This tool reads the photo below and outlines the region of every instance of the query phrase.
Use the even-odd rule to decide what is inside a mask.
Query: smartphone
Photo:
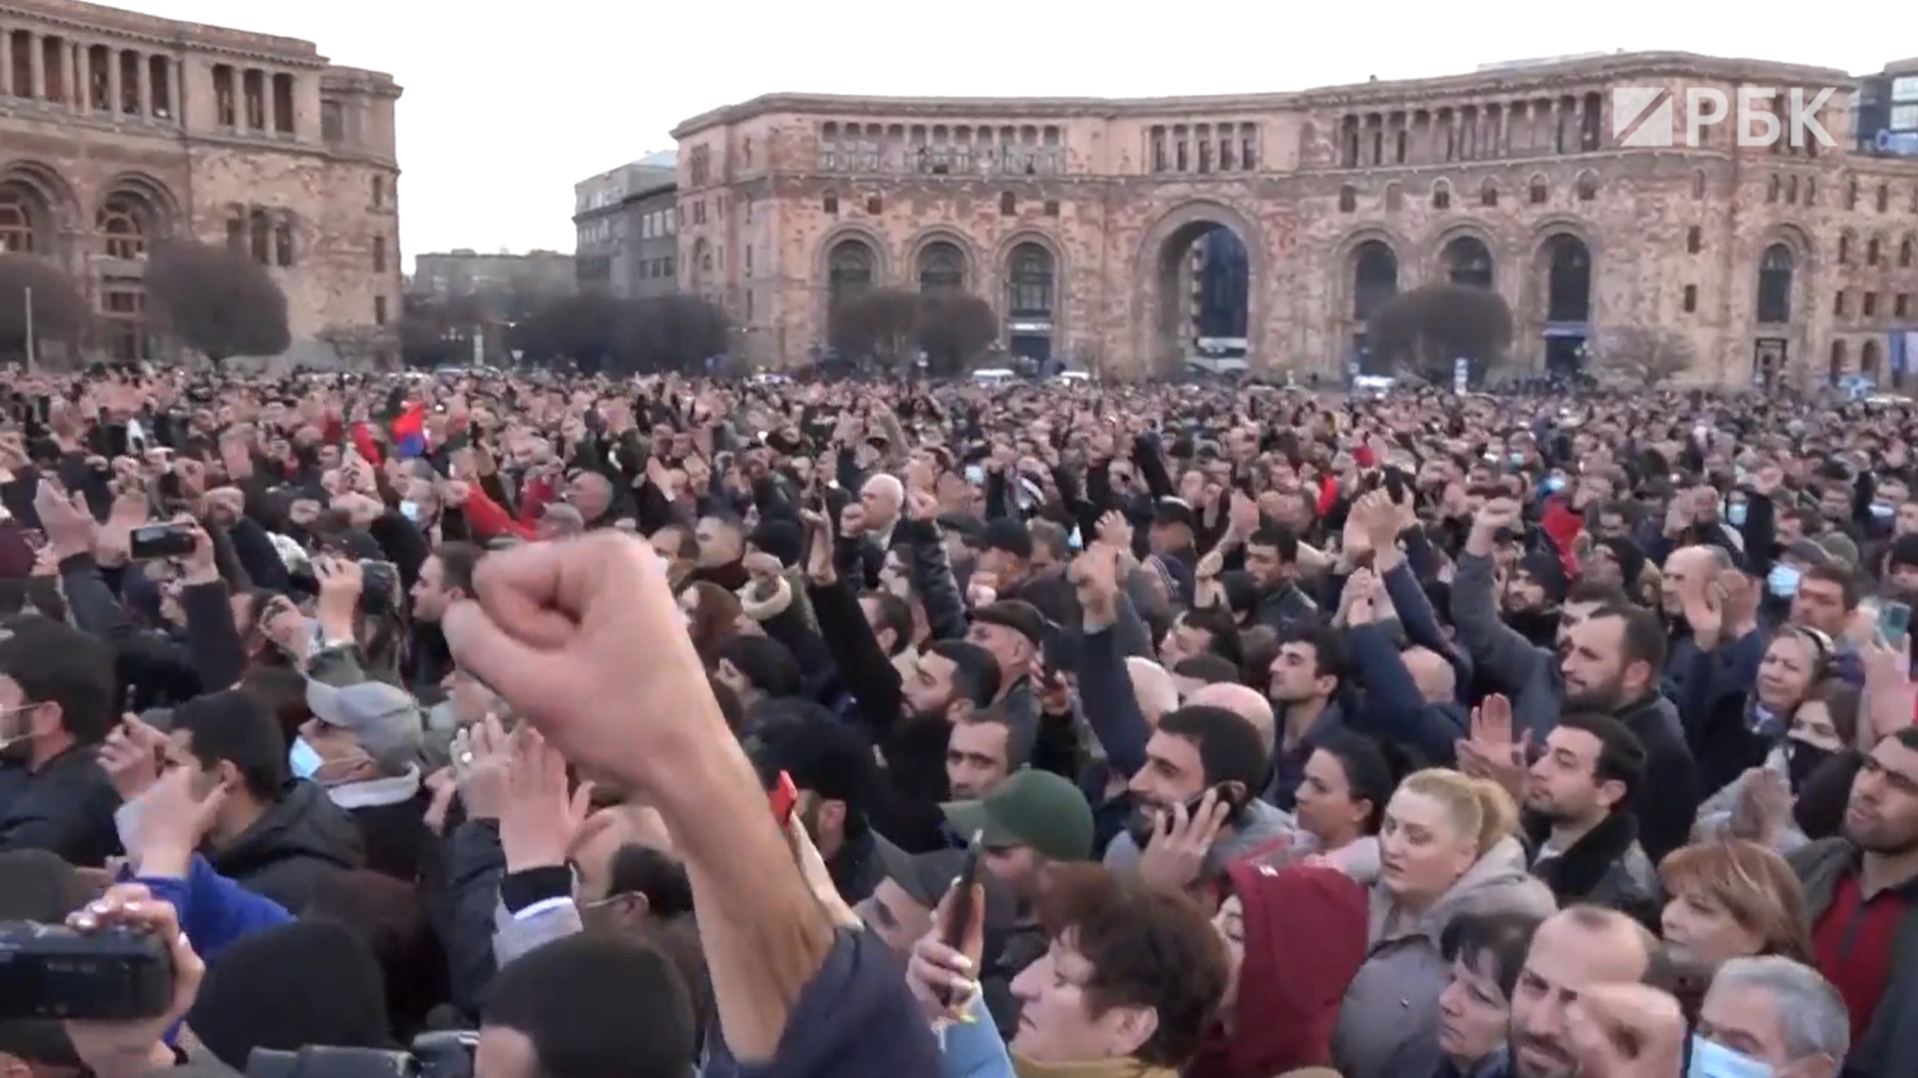
[[[1393,502],[1399,503],[1404,501],[1406,485],[1405,476],[1401,469],[1395,465],[1386,465],[1383,471],[1383,484]]]
[[[968,843],[960,869],[953,883],[953,897],[945,923],[941,926],[942,940],[947,946],[957,949],[963,947],[965,930],[974,913],[974,885],[983,883],[983,830],[975,832]]]
[[[1900,646],[1909,630],[1911,611],[1910,605],[1902,602],[1888,601],[1880,603],[1877,618],[1877,632],[1890,646]]]
[[[775,819],[782,829],[788,826],[798,801],[798,792],[795,784],[788,771],[780,770],[772,790],[768,794],[770,806]]]
[[[193,531],[189,526],[173,524],[153,524],[134,528],[131,535],[129,556],[134,560],[143,561],[182,557],[193,553],[196,544]]]

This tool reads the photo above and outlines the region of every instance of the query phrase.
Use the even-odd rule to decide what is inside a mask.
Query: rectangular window
[[[1685,285],[1683,295],[1683,309],[1685,313],[1694,313],[1697,308],[1697,295],[1698,291],[1696,285]]]
[[[386,254],[386,242],[384,236],[374,236],[372,246],[372,253],[373,271],[381,273],[385,273],[387,261]]]
[[[1890,111],[1889,128],[1895,131],[1909,131],[1918,130],[1918,103],[1895,105]]]
[[[387,297],[377,295],[374,299],[374,320],[376,325],[383,326],[387,324],[388,314]]]
[[[230,65],[221,64],[213,66],[212,73],[213,90],[215,99],[216,123],[221,126],[230,127],[236,126],[237,122],[235,71]]]

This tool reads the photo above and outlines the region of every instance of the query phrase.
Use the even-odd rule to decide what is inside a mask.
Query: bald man
[[[1660,944],[1639,922],[1612,909],[1576,904],[1548,918],[1535,933],[1512,995],[1509,1036],[1513,1078],[1576,1078],[1578,1068],[1567,1026],[1566,1010],[1582,993],[1599,986],[1634,984],[1644,979]]]
[[[1246,685],[1235,683],[1215,683],[1203,686],[1188,696],[1184,703],[1188,705],[1203,705],[1220,707],[1239,715],[1250,723],[1259,731],[1262,743],[1270,747],[1276,744],[1276,719],[1269,698]]]
[[[1156,729],[1159,720],[1163,715],[1179,706],[1179,697],[1173,677],[1155,661],[1141,656],[1128,656],[1126,660],[1127,671],[1137,704],[1148,727]]]

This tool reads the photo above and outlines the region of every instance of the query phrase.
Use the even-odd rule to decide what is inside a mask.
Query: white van
[[[975,382],[986,384],[1001,384],[1015,380],[1016,376],[1014,372],[1008,369],[998,368],[985,368],[972,371],[971,379]]]

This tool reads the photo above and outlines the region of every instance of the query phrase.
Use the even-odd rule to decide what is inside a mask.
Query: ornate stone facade
[[[151,348],[143,323],[143,262],[149,241],[171,234],[236,245],[266,264],[287,295],[295,359],[325,359],[334,351],[318,340],[376,338],[378,327],[399,315],[401,287],[394,107],[401,90],[388,75],[333,65],[307,41],[167,20],[73,0],[0,0],[0,250],[35,254],[65,268],[93,298],[108,327],[105,350],[130,358]]]
[[[1049,337],[1050,350],[1122,378],[1167,368],[1187,353],[1192,240],[1222,226],[1242,240],[1249,275],[1246,354],[1253,367],[1334,374],[1362,352],[1364,316],[1395,291],[1446,278],[1492,285],[1511,303],[1517,324],[1516,363],[1531,367],[1604,342],[1608,328],[1663,327],[1688,336],[1698,353],[1691,381],[1738,384],[1768,370],[1792,380],[1822,381],[1834,371],[1887,373],[1890,333],[1918,322],[1918,159],[1871,155],[1854,148],[1847,105],[1855,80],[1837,70],[1653,52],[1547,61],[1430,80],[1365,84],[1249,97],[1144,100],[888,99],[771,95],[697,116],[678,127],[680,286],[720,298],[744,327],[743,351],[760,363],[792,362],[820,344],[833,295],[868,286],[922,287],[955,280],[995,305],[1009,336]],[[1771,88],[1753,110],[1788,112],[1791,90],[1837,92],[1815,115],[1835,146],[1736,146],[1729,120],[1687,147],[1686,90],[1709,87],[1735,100],[1741,86]],[[1654,87],[1671,102],[1672,145],[1636,149],[1631,123],[1614,133],[1611,90]]]

